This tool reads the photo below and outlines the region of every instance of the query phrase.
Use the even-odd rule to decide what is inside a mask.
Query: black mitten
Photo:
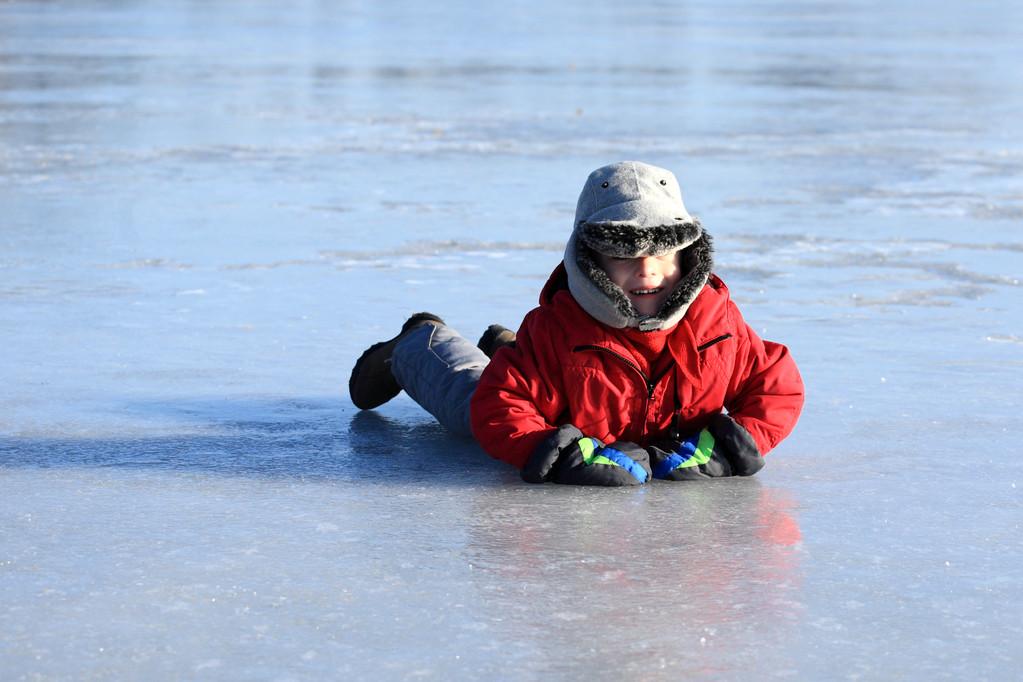
[[[636,444],[620,442],[607,447],[597,439],[587,437],[577,428],[571,425],[564,425],[539,445],[522,471],[522,478],[528,482],[539,483],[549,481],[563,484],[617,486],[644,484],[651,475],[648,452]]]
[[[718,414],[706,429],[686,438],[670,437],[648,448],[654,477],[671,480],[690,480],[716,477],[753,475],[763,467],[764,462],[751,435],[728,415]]]

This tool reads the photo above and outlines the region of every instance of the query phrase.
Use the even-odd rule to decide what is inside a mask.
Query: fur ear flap
[[[687,247],[699,238],[702,230],[697,220],[691,220],[676,224],[642,229],[627,225],[611,223],[599,224],[582,222],[578,227],[578,234],[585,245],[597,252],[611,257],[630,258],[641,256],[660,256]]]
[[[639,314],[623,290],[617,285],[612,282],[610,278],[593,257],[591,250],[585,246],[579,251],[578,264],[580,269],[607,298],[610,304],[623,319],[638,318]]]

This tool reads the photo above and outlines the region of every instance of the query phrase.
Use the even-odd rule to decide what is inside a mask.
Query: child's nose
[[[655,275],[657,271],[657,258],[648,256],[644,257],[640,257],[638,265],[639,267],[638,271],[641,276],[648,276]]]

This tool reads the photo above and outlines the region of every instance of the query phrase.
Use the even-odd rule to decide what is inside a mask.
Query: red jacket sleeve
[[[547,338],[553,326],[537,323],[544,315],[543,309],[536,309],[526,317],[517,333],[515,346],[502,348],[484,371],[470,404],[472,429],[476,439],[488,454],[522,469],[537,446],[557,428],[556,420],[566,407],[561,374],[551,353],[545,351],[552,347]]]
[[[731,378],[725,406],[730,416],[750,433],[757,445],[762,456],[772,449],[793,430],[804,403],[804,386],[797,367],[785,345],[762,340],[743,320],[737,308],[732,303],[730,313],[735,316],[735,327],[739,332],[735,369]]]

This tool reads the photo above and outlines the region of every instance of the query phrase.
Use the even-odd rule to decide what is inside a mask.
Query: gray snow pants
[[[431,414],[447,429],[459,435],[471,436],[470,415],[470,400],[489,358],[477,347],[448,326],[427,324],[413,330],[396,345],[391,360],[391,371],[400,386],[421,406]]]

